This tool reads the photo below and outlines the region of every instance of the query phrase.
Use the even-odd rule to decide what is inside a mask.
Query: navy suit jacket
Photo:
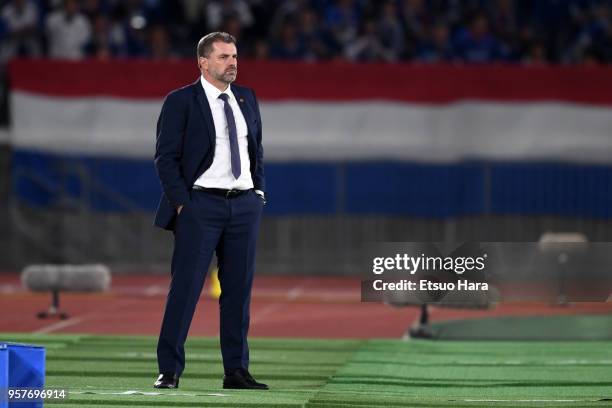
[[[172,91],[165,99],[157,123],[157,137],[155,157],[155,166],[163,190],[155,218],[155,225],[168,230],[174,230],[177,207],[189,201],[191,189],[194,183],[212,164],[216,143],[216,134],[211,110],[199,77],[193,84]],[[265,191],[261,117],[255,93],[250,89],[232,84],[231,88],[238,102],[247,125],[248,133],[248,150],[250,161],[250,169],[255,190]]]

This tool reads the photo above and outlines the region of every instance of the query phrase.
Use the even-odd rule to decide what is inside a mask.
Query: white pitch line
[[[303,288],[300,286],[298,286],[293,288],[287,293],[286,298],[289,300],[294,300],[300,296],[303,292]]]
[[[146,296],[150,297],[154,296],[165,295],[166,294],[168,290],[167,288],[160,285],[152,285],[147,287],[143,290],[143,294]]]
[[[595,402],[600,401],[597,399],[467,399],[459,401],[470,402],[569,402]]]
[[[276,311],[284,306],[284,303],[280,302],[275,302],[265,307],[258,312],[257,315],[251,318],[250,323],[251,326],[260,321],[264,318]],[[289,290],[284,297],[290,302],[291,302],[298,298],[303,292],[303,285],[297,285]]]
[[[127,390],[129,391],[117,392],[93,391],[71,391],[70,394],[92,395],[127,395],[150,396],[185,396],[189,397],[206,396],[228,397],[228,394],[216,393],[209,393],[197,394],[174,392],[175,393],[157,392],[148,392],[133,390]]]
[[[84,319],[84,316],[79,318],[72,318],[52,324],[41,328],[32,332],[35,334],[45,334],[53,332],[68,327],[81,323]]]
[[[251,318],[250,323],[251,326],[257,323],[266,317],[284,306],[284,304],[280,303],[274,303],[265,307],[258,312],[256,317]]]
[[[0,285],[0,293],[9,295],[13,294],[18,293],[21,288],[21,287],[17,285],[7,284],[3,284],[5,285]]]

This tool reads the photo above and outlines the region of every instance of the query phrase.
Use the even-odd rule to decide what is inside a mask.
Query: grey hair
[[[197,56],[198,58],[202,57],[207,58],[213,50],[213,44],[220,41],[226,43],[230,44],[231,43],[236,44],[236,38],[232,35],[228,33],[224,32],[213,32],[206,35],[199,40],[197,47]]]

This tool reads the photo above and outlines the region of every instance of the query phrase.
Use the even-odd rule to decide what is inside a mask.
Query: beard
[[[225,83],[229,84],[235,80],[237,75],[237,69],[229,69],[225,71],[220,73],[215,73],[214,77],[218,80]]]

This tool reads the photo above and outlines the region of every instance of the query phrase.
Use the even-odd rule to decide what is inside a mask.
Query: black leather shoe
[[[257,382],[250,374],[247,369],[239,368],[233,371],[229,374],[224,375],[223,380],[223,389],[244,389],[265,390],[269,389],[268,385],[261,383]]]
[[[174,373],[161,373],[158,377],[154,384],[154,388],[163,389],[174,389],[178,388],[179,382],[179,376]]]

